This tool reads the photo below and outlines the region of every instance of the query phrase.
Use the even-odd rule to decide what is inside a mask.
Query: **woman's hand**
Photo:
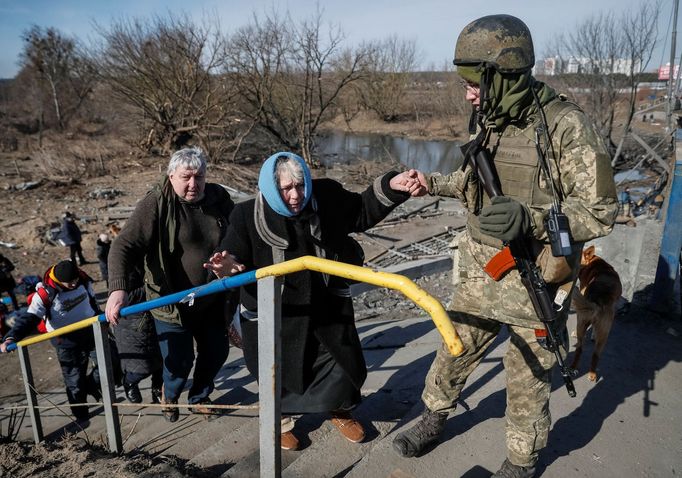
[[[424,175],[418,170],[411,169],[394,176],[390,181],[390,186],[393,190],[405,192],[409,193],[412,197],[423,196],[428,192]]]
[[[213,254],[203,266],[204,268],[212,271],[219,278],[231,276],[239,272],[242,272],[246,269],[244,265],[236,261],[234,257],[230,255],[226,250],[218,253]]]

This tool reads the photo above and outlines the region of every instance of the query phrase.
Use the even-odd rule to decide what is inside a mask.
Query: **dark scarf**
[[[538,111],[533,96],[533,89],[537,95],[541,106],[544,106],[557,96],[555,90],[545,84],[534,79],[529,71],[519,74],[504,74],[494,71],[489,85],[487,98],[482,106],[486,127],[496,131],[501,131],[507,124],[521,122]]]
[[[174,251],[177,239],[176,195],[167,175],[154,187],[159,191],[157,206],[159,226],[158,228],[160,237],[159,243],[160,251],[160,257],[164,257],[164,246],[172,254]]]

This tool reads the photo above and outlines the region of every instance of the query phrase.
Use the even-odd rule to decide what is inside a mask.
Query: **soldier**
[[[416,456],[439,438],[449,413],[453,411],[468,376],[474,371],[504,325],[509,329],[510,341],[504,360],[507,378],[506,438],[508,455],[494,477],[534,477],[539,450],[546,445],[550,426],[549,399],[551,388],[551,371],[557,358],[536,335],[536,330],[544,330],[515,269],[496,281],[485,274],[484,267],[511,239],[522,239],[528,243],[548,285],[549,292],[564,306],[559,316],[559,331],[565,338],[565,323],[573,283],[576,277],[583,243],[610,232],[617,213],[616,192],[607,152],[601,138],[580,108],[531,75],[534,59],[532,40],[527,26],[520,19],[507,15],[493,15],[477,19],[465,27],[456,42],[454,63],[463,80],[467,99],[473,106],[471,134],[478,132],[479,144],[491,154],[504,197],[487,198],[478,176],[464,157],[450,175],[420,174],[421,192],[460,198],[469,210],[467,229],[459,244],[459,286],[453,295],[449,313],[467,351],[455,359],[444,346],[439,350],[426,378],[422,399],[426,408],[415,426],[396,435],[393,446],[401,456]],[[553,196],[557,198],[570,224],[572,246],[567,257],[554,257],[549,246],[545,220],[553,202]],[[544,151],[550,174],[543,174],[535,141]],[[546,126],[551,139],[548,144],[537,139],[540,125]]]

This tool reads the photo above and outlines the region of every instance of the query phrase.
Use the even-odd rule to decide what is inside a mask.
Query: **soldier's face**
[[[189,169],[184,166],[179,166],[168,176],[175,193],[180,197],[189,202],[195,202],[200,200],[204,197],[205,184],[206,180],[205,175],[205,170],[195,170]]]
[[[466,82],[465,85],[465,99],[475,106],[480,106],[480,86],[472,83]]]

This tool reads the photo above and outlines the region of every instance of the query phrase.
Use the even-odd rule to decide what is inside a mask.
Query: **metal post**
[[[281,474],[281,454],[280,450],[281,418],[281,406],[280,402],[281,388],[281,343],[281,295],[282,277],[269,276],[258,280],[258,315],[259,405],[260,477],[274,477],[279,478]]]
[[[112,405],[115,400],[115,388],[108,336],[108,323],[98,321],[92,324],[95,341],[101,388],[105,414],[105,418],[110,449],[110,451],[120,454],[123,450],[118,413],[118,409]]]
[[[666,117],[666,132],[670,132],[672,129],[672,121],[673,89],[674,75],[675,55],[676,41],[677,25],[679,0],[674,0],[674,7],[673,22],[671,40],[670,65],[667,94]]]
[[[37,399],[34,386],[34,383],[28,350],[28,347],[19,346],[17,347],[20,360],[20,364],[25,386],[29,414],[33,431],[34,440],[36,444],[40,443],[44,438],[40,416],[40,412],[38,408],[34,408],[37,406]]]

